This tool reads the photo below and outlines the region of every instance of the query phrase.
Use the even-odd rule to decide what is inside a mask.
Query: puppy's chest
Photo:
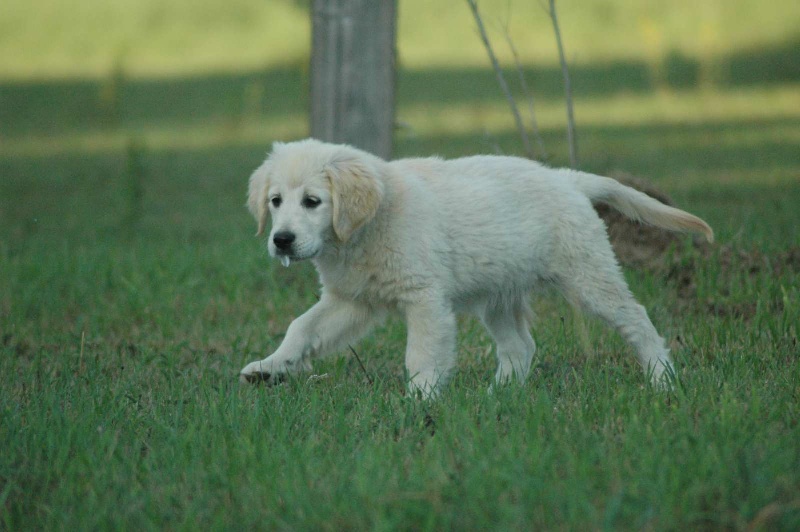
[[[324,287],[340,297],[373,305],[392,307],[402,307],[415,297],[415,293],[430,283],[422,276],[414,276],[401,264],[394,260],[391,253],[384,253],[362,257],[358,260],[343,262],[333,265],[318,265],[321,281]]]

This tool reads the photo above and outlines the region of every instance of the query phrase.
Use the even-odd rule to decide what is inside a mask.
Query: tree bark
[[[311,136],[325,141],[350,144],[387,159],[391,157],[394,125],[396,0],[314,0],[312,10],[311,97]]]

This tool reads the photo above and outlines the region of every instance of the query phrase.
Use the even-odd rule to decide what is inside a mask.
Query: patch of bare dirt
[[[663,264],[660,270],[668,281],[675,284],[681,302],[690,306],[698,307],[709,315],[738,318],[748,321],[755,316],[759,307],[757,300],[741,301],[730,295],[731,278],[741,279],[742,275],[753,278],[760,276],[780,277],[800,273],[800,246],[794,246],[780,252],[768,254],[756,249],[743,249],[728,245],[722,245],[715,249],[709,245],[709,249],[698,253],[691,250],[683,255],[677,254]],[[704,301],[698,301],[696,279],[699,270],[710,261],[714,261],[718,269],[719,285],[718,293]],[[771,312],[778,313],[785,311],[783,298],[773,298],[761,301],[762,305]]]
[[[730,244],[708,244],[700,235],[687,240],[685,236],[631,221],[610,207],[601,204],[594,207],[606,223],[612,245],[621,264],[638,269],[644,269],[663,274],[665,278],[676,286],[679,297],[683,302],[698,306],[711,315],[749,319],[755,315],[757,307],[756,302],[737,302],[727,301],[728,294],[721,293],[719,300],[697,301],[696,277],[698,270],[712,260],[717,263],[721,280],[744,273],[749,276],[770,275],[778,277],[800,271],[800,246],[793,246],[780,252],[768,254],[756,249],[743,249]],[[668,205],[675,205],[670,197],[647,181],[627,174],[616,172],[611,177]],[[776,311],[782,311],[782,301],[776,301],[774,306]]]
[[[669,249],[683,243],[686,236],[633,221],[607,205],[599,204],[594,207],[606,224],[611,242],[619,261],[625,266],[654,270],[662,270]],[[648,181],[620,172],[610,174],[620,182],[652,197],[667,205],[675,206],[671,198]],[[696,236],[692,238],[692,247],[704,250],[711,248],[702,237]]]

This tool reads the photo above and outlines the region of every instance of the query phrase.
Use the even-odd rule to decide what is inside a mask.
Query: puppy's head
[[[276,143],[266,162],[254,172],[250,179],[247,206],[258,222],[258,235],[263,234],[267,224],[267,217],[272,216],[272,229],[269,236],[268,247],[271,255],[280,258],[286,264],[293,260],[299,260],[316,257],[323,249],[325,244],[334,240],[345,244],[355,232],[375,216],[383,197],[383,185],[378,176],[381,160],[351,147],[328,144],[310,139],[287,144]]]

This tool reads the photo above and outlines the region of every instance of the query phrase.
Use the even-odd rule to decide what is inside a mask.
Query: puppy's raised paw
[[[240,383],[245,384],[257,385],[262,384],[268,386],[274,386],[285,382],[286,378],[286,374],[281,373],[273,374],[263,371],[246,372],[239,373],[239,379]]]

